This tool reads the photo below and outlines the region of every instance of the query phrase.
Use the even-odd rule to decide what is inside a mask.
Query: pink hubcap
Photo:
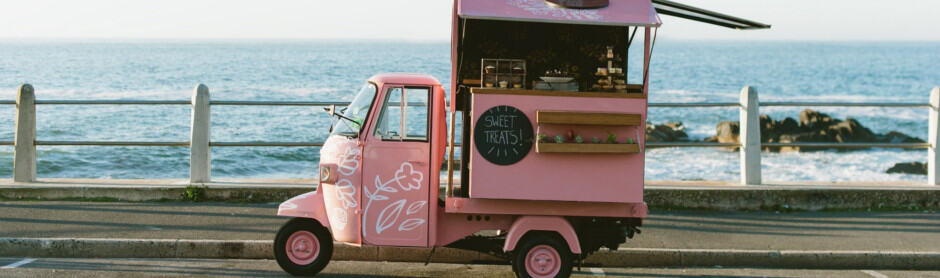
[[[310,231],[295,231],[288,239],[286,243],[286,252],[289,259],[294,263],[298,265],[307,265],[312,263],[317,258],[320,248],[319,243],[315,236]]]
[[[555,277],[560,272],[562,263],[559,253],[555,249],[548,245],[539,245],[532,248],[527,254],[525,258],[525,268],[530,277]]]

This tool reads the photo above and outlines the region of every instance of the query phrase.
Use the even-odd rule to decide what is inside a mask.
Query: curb
[[[741,267],[852,269],[940,270],[940,252],[870,251],[840,251],[818,250],[814,251],[786,250],[687,249],[623,248],[613,251],[598,251],[583,262],[588,265],[598,265],[608,267],[697,267],[708,266]],[[0,238],[0,257],[66,257],[89,258],[187,258],[240,259],[273,259],[271,241],[259,240],[238,241],[234,240],[123,239],[35,238]],[[358,247],[335,243],[333,260],[415,262],[424,262],[432,249],[422,248],[384,247],[369,246]],[[430,262],[467,264],[480,263],[505,263],[501,259],[477,252],[448,248],[436,248]]]
[[[668,208],[718,210],[767,210],[772,211],[805,210],[813,211],[824,210],[940,210],[940,187],[897,188],[883,187],[835,187],[763,186],[723,186],[719,187],[689,186],[678,187],[647,185],[644,192],[644,200],[650,207],[658,209]],[[7,185],[0,187],[0,200],[65,200],[88,201],[128,201],[141,202],[164,201],[190,201],[182,196],[196,188],[199,201],[238,202],[282,202],[294,196],[315,190],[315,186],[222,186],[188,187],[184,185],[142,186],[82,186],[38,185],[32,186]]]

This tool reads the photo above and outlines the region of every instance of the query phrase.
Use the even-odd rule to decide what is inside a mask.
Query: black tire
[[[529,252],[535,248],[541,246],[547,246],[554,250],[560,257],[560,268],[555,277],[559,277],[566,278],[570,276],[573,269],[573,256],[564,240],[554,233],[538,232],[527,234],[522,238],[513,252],[512,268],[518,278],[533,278],[528,272],[525,265],[527,262],[526,258]]]
[[[294,276],[314,276],[324,269],[331,259],[333,251],[333,240],[329,231],[315,220],[303,218],[294,218],[283,225],[278,232],[274,241],[274,249],[276,261],[283,270]],[[319,247],[319,251],[313,261],[308,264],[302,265],[296,263],[292,261],[287,253],[287,242],[291,235],[299,231],[306,231],[312,233],[315,237]]]

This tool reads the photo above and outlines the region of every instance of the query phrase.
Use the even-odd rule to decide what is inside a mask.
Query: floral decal
[[[420,172],[415,170],[413,165],[406,162],[401,164],[400,168],[395,172],[393,178],[383,182],[379,176],[375,177],[373,191],[364,186],[363,193],[368,200],[365,205],[363,219],[369,219],[368,216],[371,207],[374,201],[383,201],[388,200],[401,192],[416,190],[420,190],[424,175]],[[400,222],[399,219],[404,215],[407,217],[417,213],[426,205],[427,201],[423,200],[414,201],[408,204],[408,199],[403,197],[391,203],[380,211],[374,227],[374,233],[379,234],[397,225],[397,231],[410,231],[416,229],[427,221],[419,217],[408,218]],[[367,234],[369,229],[364,227],[363,230],[363,235]],[[398,185],[398,188],[391,185]]]

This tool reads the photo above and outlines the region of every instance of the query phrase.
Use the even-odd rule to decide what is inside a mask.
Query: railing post
[[[928,144],[929,142],[927,162],[928,182],[929,185],[940,185],[940,180],[937,179],[938,170],[940,170],[940,158],[937,154],[938,148],[938,140],[940,140],[940,113],[940,87],[935,87],[931,92],[929,98],[930,107],[928,133]]]
[[[22,84],[18,89],[16,104],[16,121],[14,159],[14,182],[31,182],[36,180],[36,169],[37,165],[36,158],[35,138],[36,132],[36,114],[34,88],[29,84]]]
[[[761,178],[761,156],[760,121],[758,94],[757,89],[748,85],[742,89],[740,97],[740,104],[739,141],[741,145],[740,150],[741,164],[741,183],[748,185],[758,185],[762,183]]]
[[[190,183],[205,183],[210,181],[210,151],[209,147],[210,129],[210,99],[208,87],[202,84],[198,84],[194,89],[192,100],[192,109],[191,132],[190,145],[191,149],[190,172]]]

